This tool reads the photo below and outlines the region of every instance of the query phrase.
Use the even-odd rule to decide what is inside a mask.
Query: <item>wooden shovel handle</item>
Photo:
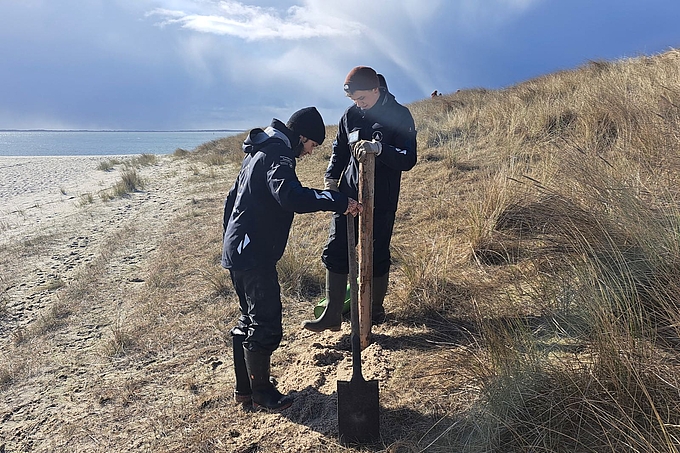
[[[358,242],[359,252],[359,330],[362,350],[366,348],[370,343],[372,319],[371,314],[372,303],[373,269],[373,222],[374,200],[375,160],[375,155],[368,153],[359,167],[359,201],[363,206],[363,210],[359,217],[359,238]]]
[[[359,312],[357,275],[358,271],[357,266],[357,257],[355,233],[355,222],[353,217],[348,214],[347,219],[348,256],[349,264],[350,305],[351,333],[352,359],[353,369],[352,380],[363,380],[361,369],[361,352],[363,348],[361,346],[359,323]]]

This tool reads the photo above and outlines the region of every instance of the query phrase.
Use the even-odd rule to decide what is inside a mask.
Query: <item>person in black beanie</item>
[[[369,152],[375,155],[375,175],[373,225],[373,286],[371,317],[374,324],[384,323],[386,317],[384,301],[387,292],[391,262],[390,245],[400,191],[401,173],[411,169],[417,163],[416,132],[414,120],[408,108],[398,103],[389,91],[384,77],[368,66],[357,66],[348,73],[343,86],[346,96],[353,100],[353,105],[347,108],[339,122],[337,135],[332,147],[332,152],[324,178],[324,187],[357,198],[359,182],[359,164]],[[303,328],[315,332],[340,330],[347,283],[348,265],[346,222],[341,216],[333,214],[327,243],[322,254],[322,260],[326,270],[326,309],[318,319],[303,322]],[[354,135],[359,135],[355,140],[350,139]]]
[[[223,220],[223,248],[221,265],[228,270],[239,301],[240,315],[236,324],[231,330],[236,381],[234,396],[238,403],[251,403],[255,409],[282,410],[292,405],[292,398],[279,392],[270,381],[270,356],[279,346],[282,336],[282,307],[276,265],[284,252],[295,213],[309,213],[319,211],[330,211],[340,215],[358,215],[362,207],[356,200],[341,193],[303,187],[295,173],[296,159],[311,152],[325,140],[325,127],[321,116],[315,107],[308,107],[294,112],[286,124],[274,118],[265,130],[258,128],[251,130],[243,143],[244,157],[240,171],[225,201]]]

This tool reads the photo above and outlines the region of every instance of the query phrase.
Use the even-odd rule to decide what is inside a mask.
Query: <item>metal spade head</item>
[[[379,392],[377,380],[366,381],[360,376],[353,376],[349,382],[343,381],[337,381],[338,411],[338,425],[340,442],[344,445],[357,444],[375,444],[380,438],[379,407]]]
[[[352,374],[351,381],[337,381],[338,421],[338,426],[340,442],[345,445],[354,444],[371,444],[377,442],[380,437],[380,428],[379,417],[380,413],[378,380],[366,381],[362,375],[361,366],[361,343],[359,333],[357,271],[356,260],[354,219],[348,215],[348,239],[349,251],[351,316]]]

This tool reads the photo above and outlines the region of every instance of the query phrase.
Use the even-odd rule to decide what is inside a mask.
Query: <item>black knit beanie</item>
[[[322,117],[315,107],[306,107],[292,114],[286,125],[288,128],[297,134],[312,140],[320,145],[322,144],[325,138],[325,126]]]

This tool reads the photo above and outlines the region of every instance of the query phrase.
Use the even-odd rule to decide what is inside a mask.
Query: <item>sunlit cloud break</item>
[[[337,18],[313,14],[311,10],[298,6],[288,8],[283,18],[274,8],[265,8],[247,5],[238,2],[224,1],[219,3],[219,8],[210,14],[188,13],[183,11],[164,9],[159,8],[147,13],[147,16],[157,16],[163,19],[158,25],[163,26],[179,24],[183,28],[205,33],[234,36],[250,41],[272,39],[296,40],[323,37],[327,37],[361,33],[362,25],[356,22],[350,22]]]

